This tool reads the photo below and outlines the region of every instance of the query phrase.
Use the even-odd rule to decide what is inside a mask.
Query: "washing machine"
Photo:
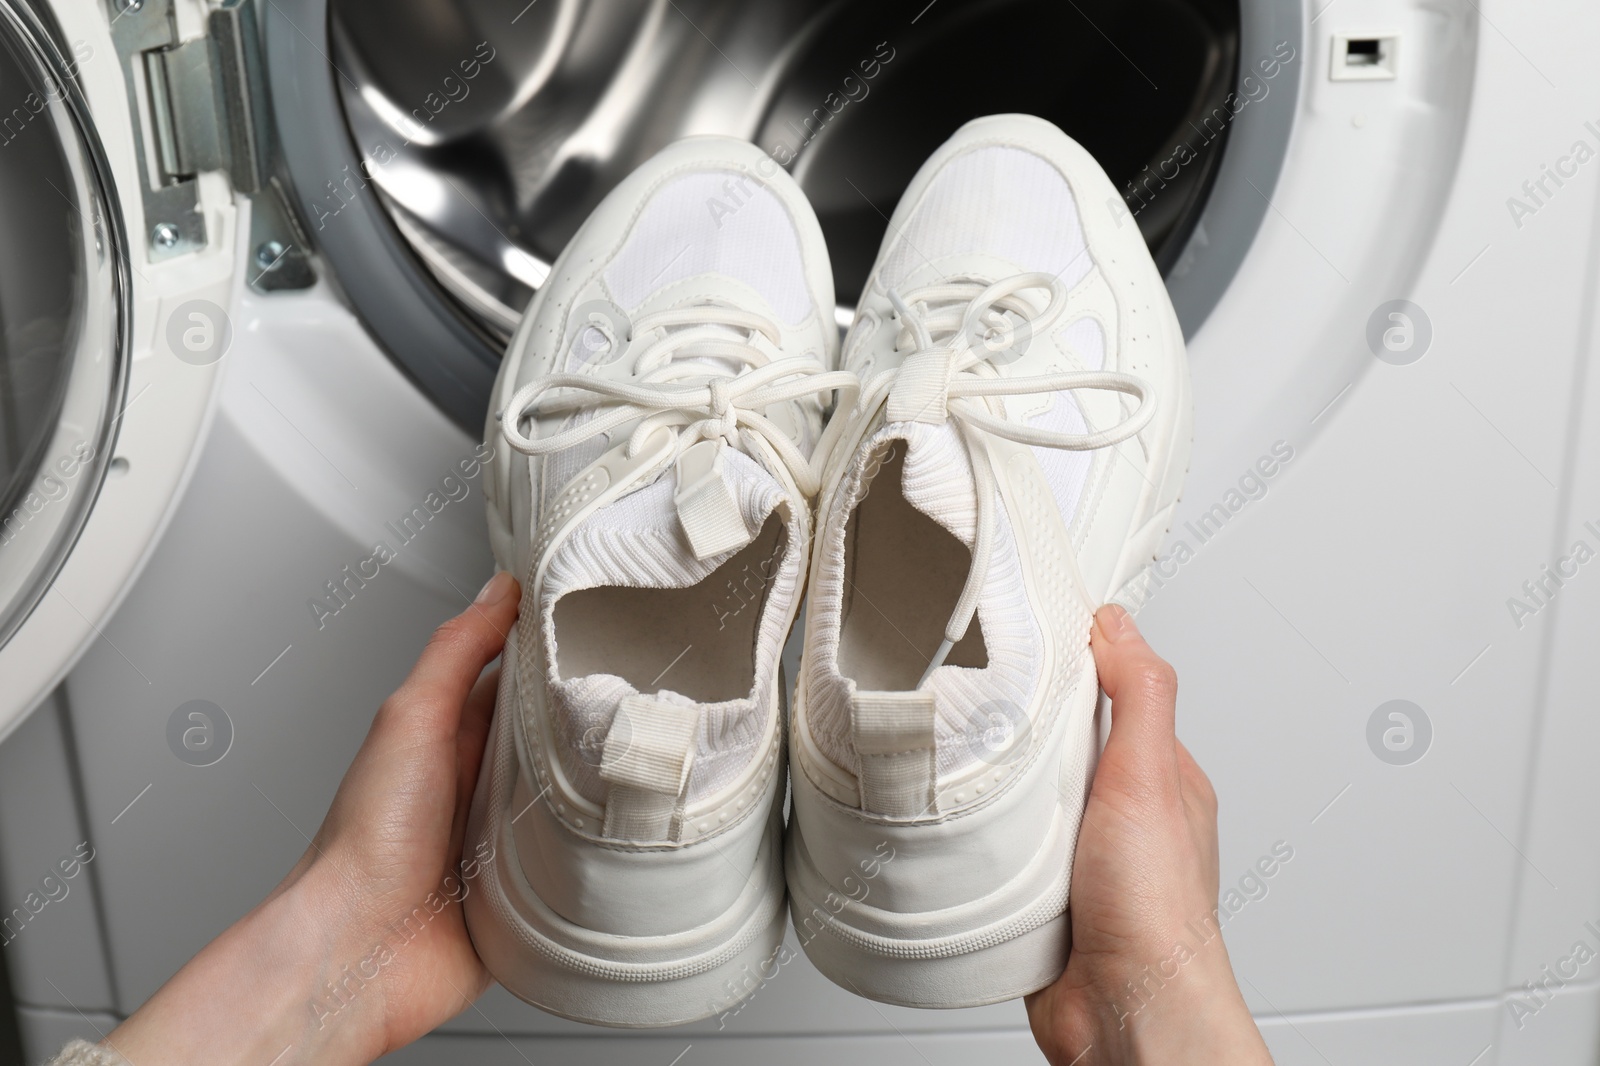
[[[676,136],[713,131],[748,137],[793,172],[817,208],[832,251],[843,325],[899,192],[926,154],[967,118],[999,110],[1043,113],[1095,151],[1160,264],[1189,340],[1196,404],[1194,460],[1173,532],[1142,586],[1142,625],[1181,676],[1179,729],[1221,795],[1221,922],[1244,993],[1279,1063],[1591,1064],[1600,1053],[1600,714],[1600,375],[1591,374],[1597,289],[1600,9],[1491,0],[927,0],[887,3],[696,0],[0,0],[0,955],[16,1014],[12,1053],[38,1061],[70,1037],[103,1034],[276,883],[305,847],[374,713],[438,622],[459,610],[490,570],[476,439],[502,345],[565,240],[620,176]],[[839,991],[798,954],[760,979],[742,1007],[678,1030],[626,1035],[551,1018],[495,989],[394,1063],[1040,1062],[1019,1003],[943,1013],[880,1006]]]

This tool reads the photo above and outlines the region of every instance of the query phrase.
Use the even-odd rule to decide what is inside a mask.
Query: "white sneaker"
[[[497,563],[523,580],[521,617],[506,647],[496,716],[467,838],[493,848],[493,859],[465,901],[469,929],[487,968],[513,993],[557,1015],[612,1026],[664,1026],[694,1020],[731,1006],[778,948],[783,931],[781,650],[797,612],[810,538],[810,507],[821,475],[808,464],[829,390],[853,391],[854,377],[838,372],[831,275],[820,228],[800,188],[758,148],[726,138],[692,138],[670,146],[634,172],[598,207],[557,261],[509,347],[494,393],[488,485],[491,538]]]
[[[923,166],[898,205],[845,346],[845,368],[862,376],[862,400],[829,465],[810,582],[805,654],[791,726],[792,804],[787,866],[793,922],[811,960],[836,983],[877,1000],[919,1007],[964,1007],[1018,997],[1058,978],[1068,951],[1067,901],[1071,861],[1096,753],[1097,679],[1087,640],[1093,611],[1148,566],[1169,526],[1187,463],[1192,423],[1182,335],[1159,274],[1117,192],[1090,154],[1045,120],[1013,114],[969,122]]]

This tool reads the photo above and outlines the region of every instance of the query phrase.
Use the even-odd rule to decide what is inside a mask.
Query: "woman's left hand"
[[[280,885],[256,908],[205,948],[105,1041],[132,1063],[365,1063],[406,1044],[465,1009],[487,986],[490,979],[467,934],[460,902],[476,887],[487,854],[462,854],[467,816],[494,708],[497,675],[479,676],[500,651],[518,612],[518,586],[508,573],[494,576],[467,611],[440,626],[403,685],[382,705],[310,848]]]

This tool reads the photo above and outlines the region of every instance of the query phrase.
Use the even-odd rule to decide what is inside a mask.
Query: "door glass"
[[[73,67],[23,5],[0,0],[0,644],[7,642],[45,594],[70,551],[96,497],[110,460],[114,406],[120,403],[124,382],[125,268],[115,215],[107,207],[104,164],[71,83]]]

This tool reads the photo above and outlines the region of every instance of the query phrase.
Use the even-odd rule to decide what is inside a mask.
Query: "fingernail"
[[[1132,635],[1137,635],[1137,629],[1127,611],[1118,604],[1106,604],[1098,613],[1097,620],[1102,633],[1108,641],[1116,643]]]
[[[510,592],[513,581],[509,572],[499,571],[492,576],[479,592],[474,602],[478,605],[485,606],[497,603],[504,599]]]

